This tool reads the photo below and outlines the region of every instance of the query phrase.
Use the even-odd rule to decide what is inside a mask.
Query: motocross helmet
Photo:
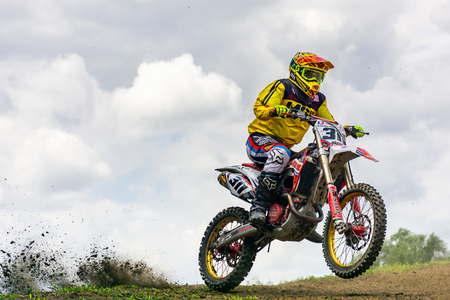
[[[319,91],[320,85],[324,80],[325,74],[328,70],[334,68],[333,64],[325,59],[320,57],[313,53],[305,52],[298,52],[292,59],[289,67],[290,75],[290,80],[295,84],[306,94],[310,97],[313,97]]]

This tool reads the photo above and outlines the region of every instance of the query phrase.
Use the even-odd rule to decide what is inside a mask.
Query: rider
[[[248,129],[250,135],[247,141],[247,154],[253,162],[263,167],[262,171],[258,178],[259,184],[256,189],[256,199],[252,204],[250,211],[249,221],[257,225],[265,224],[266,213],[278,184],[280,175],[289,162],[292,147],[301,142],[310,125],[299,119],[287,118],[284,114],[293,109],[303,111],[307,114],[334,121],[333,117],[327,108],[325,95],[319,92],[320,85],[323,81],[326,72],[334,67],[331,62],[312,53],[304,52],[298,52],[291,61],[289,68],[290,74],[289,79],[276,80],[270,84],[259,93],[253,108],[256,118],[249,124]],[[356,128],[362,131],[360,127]]]

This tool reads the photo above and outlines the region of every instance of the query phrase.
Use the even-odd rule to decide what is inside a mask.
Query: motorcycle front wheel
[[[254,243],[254,239],[250,237],[246,237],[221,248],[217,249],[213,247],[214,242],[221,236],[241,225],[248,222],[248,212],[242,208],[238,207],[231,207],[218,213],[208,226],[202,239],[199,254],[199,261],[200,273],[206,285],[211,288],[218,291],[226,292],[238,286],[244,279],[252,267],[256,256],[257,249]]]
[[[353,278],[359,276],[371,267],[380,253],[385,238],[387,221],[385,205],[379,193],[370,185],[361,183],[355,185],[351,188],[344,191],[339,197],[342,213],[344,220],[352,229],[348,232],[344,234],[340,234],[334,229],[332,217],[329,212],[324,228],[324,235],[323,250],[324,256],[329,267],[338,277],[345,278]]]

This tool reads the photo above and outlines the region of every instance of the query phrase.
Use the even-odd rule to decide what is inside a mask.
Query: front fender
[[[330,169],[333,181],[334,182],[338,176],[342,171],[345,164],[349,161],[355,158],[359,157],[363,157],[373,161],[379,162],[369,154],[365,149],[359,148],[355,146],[342,146],[334,145],[329,147],[329,156]],[[312,203],[322,206],[325,204],[327,197],[326,197],[328,190],[326,181],[325,176],[321,176],[316,186],[315,191],[312,197],[313,200]]]
[[[348,152],[355,155],[346,155],[348,158],[347,162],[348,161],[357,157],[363,157],[370,160],[377,162],[379,161],[373,157],[367,150],[354,146],[342,146],[332,145],[334,146],[330,146],[329,151],[330,151],[329,160],[330,164],[335,156],[335,155],[346,152]]]

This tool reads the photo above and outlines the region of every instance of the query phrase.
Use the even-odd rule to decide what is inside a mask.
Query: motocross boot
[[[276,190],[278,184],[279,174],[273,173],[269,173],[262,171],[258,178],[259,183],[256,189],[256,199],[252,203],[250,210],[249,221],[253,224],[257,225],[261,225],[265,223],[266,219],[266,214],[268,209],[270,205],[271,199]]]

